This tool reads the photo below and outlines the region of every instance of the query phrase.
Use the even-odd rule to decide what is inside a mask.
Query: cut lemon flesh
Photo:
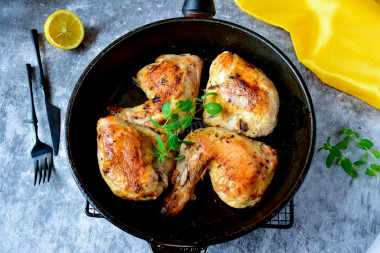
[[[84,37],[84,28],[82,23],[80,19],[77,15],[70,11],[66,10],[58,10],[48,17],[45,23],[44,28],[45,36],[48,41],[54,46],[58,48],[66,50],[73,49],[79,46],[82,41]]]

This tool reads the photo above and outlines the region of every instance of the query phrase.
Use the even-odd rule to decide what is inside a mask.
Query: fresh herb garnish
[[[380,152],[377,150],[370,150],[374,146],[373,142],[367,139],[359,139],[360,135],[359,133],[349,129],[342,127],[342,130],[340,131],[340,135],[346,135],[343,140],[332,146],[330,143],[332,137],[328,137],[326,142],[323,147],[319,148],[318,151],[325,150],[330,152],[326,159],[326,167],[330,168],[335,160],[343,168],[345,172],[353,178],[357,178],[359,175],[356,171],[362,171],[368,176],[380,178],[380,165],[376,163],[375,159],[380,159]],[[352,163],[351,160],[343,155],[342,150],[347,148],[350,144],[350,140],[354,140],[356,143],[356,147],[362,150],[367,151],[361,156],[361,160],[356,161]],[[368,166],[367,163],[370,156],[370,161]],[[364,166],[364,164],[366,168],[360,168],[360,166]]]
[[[211,103],[209,103],[205,105],[205,108],[208,113],[213,115],[217,114],[222,110],[222,106],[220,104],[213,102]]]
[[[165,145],[161,139],[160,135],[157,135],[157,140],[158,148],[153,146],[153,151],[157,156],[159,161],[164,161],[166,157],[176,160],[184,159],[184,156],[172,157],[169,154],[170,150],[178,152],[180,148],[180,143],[191,145],[195,143],[191,142],[185,141],[179,139],[178,134],[183,130],[190,126],[193,120],[202,120],[200,118],[193,116],[198,112],[204,108],[207,112],[213,115],[220,113],[222,110],[222,106],[219,104],[214,102],[205,104],[205,100],[207,96],[214,95],[219,95],[215,92],[211,92],[204,95],[200,98],[196,98],[183,101],[176,101],[176,107],[171,111],[170,101],[167,101],[162,107],[162,112],[166,119],[165,123],[162,125],[157,122],[151,117],[149,117],[151,122],[156,126],[164,129],[168,136],[169,137]],[[191,114],[184,117],[179,121],[178,111],[186,112],[190,112]],[[196,109],[198,105],[200,108]]]

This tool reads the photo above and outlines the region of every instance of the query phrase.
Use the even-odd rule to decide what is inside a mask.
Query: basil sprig
[[[333,165],[334,161],[343,168],[343,170],[353,178],[359,177],[358,171],[362,171],[368,176],[380,178],[380,165],[376,163],[376,159],[380,159],[380,152],[377,150],[371,150],[374,145],[373,142],[367,139],[360,139],[360,134],[350,129],[347,129],[343,126],[341,132],[340,130],[340,135],[345,135],[344,139],[334,145],[330,145],[331,137],[328,137],[326,142],[323,147],[319,148],[318,151],[325,150],[329,152],[329,154],[326,159],[326,167],[329,168]],[[348,147],[352,139],[356,143],[356,148],[366,151],[365,153],[361,155],[361,159],[354,162],[351,161],[348,157],[343,155],[342,151]],[[370,158],[369,166],[368,163],[368,158]],[[364,168],[359,167],[364,165]]]
[[[189,99],[184,101],[176,101],[176,107],[171,111],[170,101],[165,102],[162,108],[162,112],[166,119],[165,123],[162,125],[149,116],[150,121],[156,126],[164,129],[168,136],[169,137],[165,145],[160,136],[157,133],[157,141],[158,147],[153,147],[153,151],[157,156],[159,161],[164,161],[166,157],[176,160],[180,160],[184,158],[183,155],[176,157],[171,157],[169,154],[170,150],[178,152],[180,148],[180,144],[182,143],[190,145],[195,144],[192,142],[184,141],[179,139],[178,134],[183,130],[190,126],[193,120],[200,120],[202,119],[194,116],[194,115],[201,110],[204,109],[210,114],[215,115],[221,112],[223,108],[219,103],[212,102],[212,103],[205,104],[205,100],[208,96],[215,95],[219,95],[215,92],[211,92],[204,95],[200,98]],[[191,115],[184,116],[179,122],[178,111],[187,112],[191,112]],[[196,109],[198,105],[200,108]]]

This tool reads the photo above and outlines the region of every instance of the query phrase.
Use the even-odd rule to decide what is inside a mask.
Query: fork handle
[[[28,75],[29,87],[31,100],[32,118],[32,122],[34,126],[36,137],[38,139],[37,127],[38,121],[36,114],[34,102],[33,90],[32,85],[32,69],[30,64],[26,64],[27,74]]]
[[[43,70],[41,60],[39,46],[38,33],[36,29],[31,29],[30,32],[32,40],[35,50],[37,58],[39,68],[40,80],[41,89],[42,89],[46,100],[49,101],[49,94],[47,88],[47,84]]]

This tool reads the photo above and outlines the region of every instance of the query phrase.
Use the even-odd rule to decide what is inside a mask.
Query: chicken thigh
[[[150,121],[149,116],[159,123],[164,123],[166,119],[162,113],[162,107],[164,103],[170,100],[171,108],[174,108],[177,101],[197,98],[199,91],[201,73],[203,66],[203,62],[197,55],[183,54],[181,55],[167,54],[158,57],[155,62],[144,67],[137,73],[137,81],[139,85],[146,94],[149,100],[141,105],[131,108],[109,107],[110,114],[119,116],[130,122],[149,127],[158,132],[164,132],[163,128],[158,128]],[[179,120],[190,113],[179,111]]]
[[[157,133],[148,128],[129,123],[117,116],[109,116],[98,120],[97,127],[98,162],[101,174],[113,193],[121,198],[133,200],[147,200],[156,199],[168,185],[168,178],[170,178],[175,165],[175,161],[166,158],[164,162],[159,162],[157,157],[154,153],[152,148],[157,145],[156,137]]]
[[[206,103],[215,102],[220,103],[223,108],[222,112],[216,115],[212,115],[204,111],[203,118],[204,122],[210,126],[222,127],[227,129],[236,131],[249,137],[253,138],[270,134],[277,124],[277,116],[279,108],[279,97],[276,88],[266,75],[262,71],[235,54],[228,52],[222,52],[212,63],[210,69],[210,74],[205,93],[216,92],[220,96],[210,96],[206,98]]]
[[[188,135],[184,140],[195,143],[191,145],[181,144],[180,155],[185,155],[184,159],[177,162],[177,166],[173,173],[172,180],[173,187],[170,193],[164,198],[163,212],[169,214],[174,215],[181,211],[189,200],[193,198],[194,190],[197,183],[204,175],[208,170],[214,190],[222,200],[228,205],[235,208],[244,208],[249,206],[253,206],[260,201],[272,179],[278,163],[278,158],[276,154],[276,150],[259,141],[252,140],[235,132],[215,127],[209,127],[196,130]]]

